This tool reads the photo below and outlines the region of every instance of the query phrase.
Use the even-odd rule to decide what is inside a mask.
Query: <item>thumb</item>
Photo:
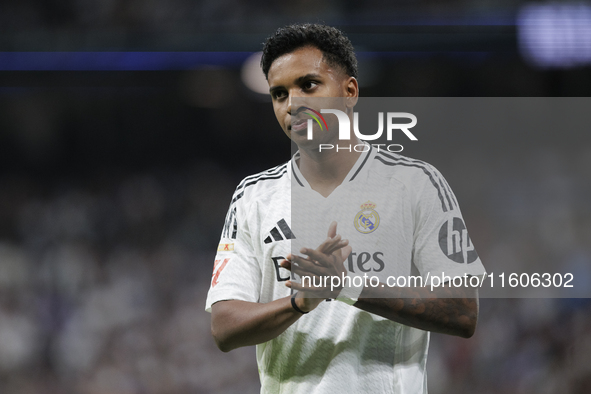
[[[337,223],[338,222],[334,221],[330,224],[328,231],[328,234],[327,234],[329,238],[333,238],[336,236],[337,232]]]
[[[341,255],[344,262],[348,257],[352,251],[352,247],[349,245],[347,245],[347,246],[341,249]]]

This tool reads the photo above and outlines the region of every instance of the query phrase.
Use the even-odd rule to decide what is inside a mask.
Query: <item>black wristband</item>
[[[297,293],[294,293],[291,298],[291,304],[293,308],[294,309],[302,314],[306,314],[309,312],[305,312],[300,309],[297,305],[295,301],[295,296],[296,298]]]

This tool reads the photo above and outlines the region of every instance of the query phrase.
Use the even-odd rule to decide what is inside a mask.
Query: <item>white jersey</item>
[[[447,276],[482,275],[485,271],[468,237],[456,199],[442,175],[429,164],[368,146],[342,183],[326,198],[311,189],[296,164],[297,154],[290,162],[244,179],[233,196],[215,261],[211,287],[206,302],[206,310],[210,312],[212,303],[224,300],[240,300],[265,303],[291,295],[291,290],[284,285],[291,275],[278,264],[292,250],[297,251],[302,246],[315,248],[325,239],[330,222],[337,220],[337,232],[350,241],[353,251],[344,265],[351,275],[376,275],[384,283],[387,276],[432,275]],[[427,393],[426,365],[429,333],[394,322],[338,301],[326,301],[301,318],[275,339],[257,346],[257,358],[263,393]]]

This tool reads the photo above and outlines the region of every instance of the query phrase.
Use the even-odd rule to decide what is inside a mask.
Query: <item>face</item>
[[[358,95],[358,87],[356,79],[347,75],[339,67],[331,67],[324,61],[322,52],[314,47],[303,47],[277,58],[272,64],[268,73],[268,80],[275,114],[279,123],[288,137],[299,145],[307,142],[307,119],[300,119],[296,116],[302,108],[291,107],[293,97],[309,98],[318,97],[345,97],[355,99]],[[294,123],[292,131],[292,114],[294,118]]]

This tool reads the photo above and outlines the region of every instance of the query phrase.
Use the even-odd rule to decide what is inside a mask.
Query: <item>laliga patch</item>
[[[220,243],[218,246],[217,250],[218,252],[229,251],[234,251],[234,243]]]
[[[380,221],[379,215],[375,209],[376,208],[376,204],[370,201],[368,201],[361,205],[361,210],[356,215],[354,221],[355,228],[360,232],[366,234],[370,233],[374,231],[378,228]]]

